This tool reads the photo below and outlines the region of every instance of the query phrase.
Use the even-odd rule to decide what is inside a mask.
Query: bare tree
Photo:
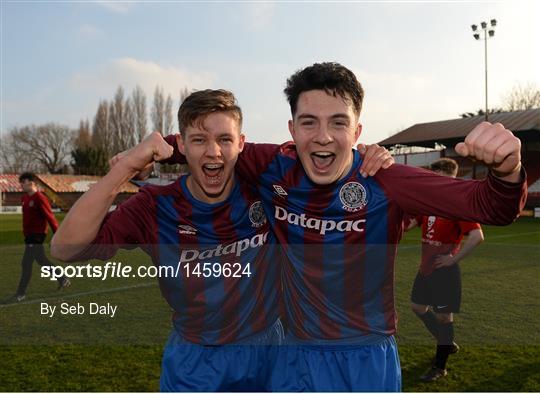
[[[461,119],[462,118],[471,118],[479,116],[484,116],[485,114],[485,110],[483,109],[479,109],[475,112],[468,112],[460,114]],[[491,108],[493,109],[488,109],[488,115],[491,114],[501,113],[505,111],[504,110],[500,108]]]
[[[146,96],[144,92],[141,87],[137,85],[132,94],[132,98],[133,108],[135,119],[135,129],[136,143],[141,142],[145,137],[147,133],[147,115],[146,100]]]
[[[533,108],[540,108],[540,89],[535,83],[530,82],[524,85],[519,84],[512,89],[503,99],[503,104],[506,110],[510,111],[525,110]]]
[[[179,95],[180,101],[180,105],[182,104],[185,99],[186,98],[188,97],[190,93],[191,93],[187,87],[188,86],[183,86],[185,87],[181,89]]]
[[[0,147],[1,173],[13,173],[17,174],[26,171],[38,172],[42,169],[38,163],[29,158],[27,152],[19,147],[13,133],[19,129],[13,128],[8,132],[3,134],[0,140]]]
[[[27,161],[33,161],[39,164],[41,168],[51,173],[61,173],[67,171],[73,143],[73,132],[66,126],[54,123],[49,123],[38,126],[33,125],[20,128],[16,128],[11,131],[14,145],[19,152],[24,152]]]
[[[164,121],[164,133],[162,134],[166,135],[171,134],[173,126],[173,101],[170,94],[169,94],[167,98],[165,106]]]
[[[75,138],[74,143],[75,148],[84,148],[88,147],[92,145],[90,127],[89,120],[81,120],[79,125],[79,129],[77,130],[77,134]]]
[[[109,105],[106,100],[102,100],[99,104],[93,123],[92,144],[95,148],[99,148],[105,152],[108,158],[112,153],[112,140],[111,129],[109,119]]]
[[[109,114],[110,124],[112,127],[112,134],[113,138],[112,145],[113,153],[116,153],[122,150],[122,138],[124,134],[122,129],[124,118],[124,110],[125,112],[124,103],[124,91],[122,87],[123,86],[119,86],[116,91],[114,98],[109,107]]]
[[[164,124],[165,102],[162,88],[158,86],[154,92],[154,98],[153,105],[151,113],[152,124],[153,130],[151,131],[157,131],[163,135],[164,129]]]
[[[90,133],[90,126],[88,120],[84,121],[81,120],[78,132],[74,142],[74,146],[71,155],[72,159],[71,166],[75,174],[84,175],[104,175],[108,168],[108,159],[105,152],[101,147],[95,146],[92,144],[93,137]],[[103,108],[107,107],[106,103]]]
[[[124,103],[124,109],[122,121],[121,135],[121,139],[119,142],[119,146],[121,151],[128,149],[132,147],[136,144],[136,131],[135,114],[132,101],[129,97]]]
[[[193,92],[186,87],[188,86],[185,86],[180,90],[179,95],[179,105],[183,105],[182,104],[187,97]],[[179,128],[179,125],[178,126]]]

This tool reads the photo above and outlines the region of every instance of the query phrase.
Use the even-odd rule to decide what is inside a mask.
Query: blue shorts
[[[268,391],[277,391],[294,392],[305,391],[314,392],[327,391],[341,392],[345,391],[362,392],[396,392],[401,391],[401,370],[397,347],[394,336],[386,337],[382,342],[372,345],[286,345],[279,347],[277,359],[267,386]]]
[[[163,355],[160,382],[160,390],[164,392],[186,392],[251,391],[266,391],[266,384],[275,361],[278,346],[283,340],[283,328],[279,319],[272,326],[248,341],[238,344],[231,344],[220,346],[205,346],[187,342],[174,329],[165,347]]]

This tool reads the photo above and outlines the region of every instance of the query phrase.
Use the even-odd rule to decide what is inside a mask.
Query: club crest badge
[[[256,201],[250,206],[249,211],[249,218],[252,224],[252,227],[256,228],[260,227],[264,224],[265,224],[267,220],[263,209],[261,201]]]
[[[343,205],[343,209],[350,212],[354,212],[358,211],[364,207],[367,203],[367,194],[365,189],[360,183],[356,182],[349,182],[342,186],[339,194],[340,200]]]
[[[34,206],[34,202],[35,201],[31,200],[28,205],[30,206],[28,207],[33,207]]]

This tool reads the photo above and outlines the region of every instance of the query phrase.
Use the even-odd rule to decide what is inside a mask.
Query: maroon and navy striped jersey
[[[387,335],[395,334],[397,321],[394,300],[394,263],[402,231],[403,213],[434,215],[460,220],[475,221],[488,224],[508,224],[515,219],[523,206],[526,195],[526,183],[512,184],[490,176],[484,181],[466,181],[438,175],[429,171],[413,167],[395,164],[388,169],[379,171],[374,177],[364,178],[358,173],[362,160],[357,151],[353,150],[353,164],[348,174],[342,179],[330,185],[317,185],[308,178],[299,160],[293,142],[279,146],[270,144],[246,144],[237,162],[236,171],[242,178],[257,185],[267,217],[286,256],[283,266],[283,282],[286,325],[296,340],[312,343],[372,343]],[[176,148],[170,162],[182,162],[183,159]],[[174,138],[167,137],[167,141],[174,146]]]
[[[160,272],[159,284],[162,294],[173,310],[173,324],[181,336],[193,343],[212,345],[241,342],[271,326],[278,319],[278,298],[280,291],[278,260],[274,255],[275,242],[258,196],[247,183],[236,182],[230,195],[224,202],[210,204],[202,202],[194,198],[186,186],[187,176],[182,176],[172,184],[165,186],[145,185],[137,193],[107,215],[94,241],[82,252],[71,260],[86,260],[92,258],[106,260],[112,257],[119,248],[131,249],[139,247],[149,254],[157,267],[165,267]]]

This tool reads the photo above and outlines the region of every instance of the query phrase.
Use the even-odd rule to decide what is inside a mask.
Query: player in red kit
[[[26,290],[30,281],[32,273],[32,266],[35,259],[42,266],[55,266],[46,257],[43,245],[49,224],[54,234],[58,227],[58,223],[52,212],[50,204],[45,195],[38,190],[35,181],[35,175],[27,172],[20,175],[19,181],[25,193],[22,198],[23,222],[23,232],[25,239],[25,249],[22,261],[22,272],[16,294],[12,297],[11,301],[16,302],[22,301],[26,295]],[[68,278],[62,277],[58,279],[60,289],[70,286],[70,282]]]
[[[414,282],[411,298],[413,312],[417,315],[437,341],[436,355],[432,366],[421,376],[421,380],[428,382],[437,380],[447,375],[446,364],[449,355],[457,352],[460,348],[454,341],[453,314],[459,312],[461,299],[461,276],[459,262],[484,240],[482,229],[479,223],[451,220],[435,216],[418,216],[409,223],[408,229],[418,225],[422,227],[422,258],[418,273]],[[444,158],[432,163],[430,169],[439,174],[455,178],[459,167],[454,159]],[[467,239],[460,245],[465,235]]]

